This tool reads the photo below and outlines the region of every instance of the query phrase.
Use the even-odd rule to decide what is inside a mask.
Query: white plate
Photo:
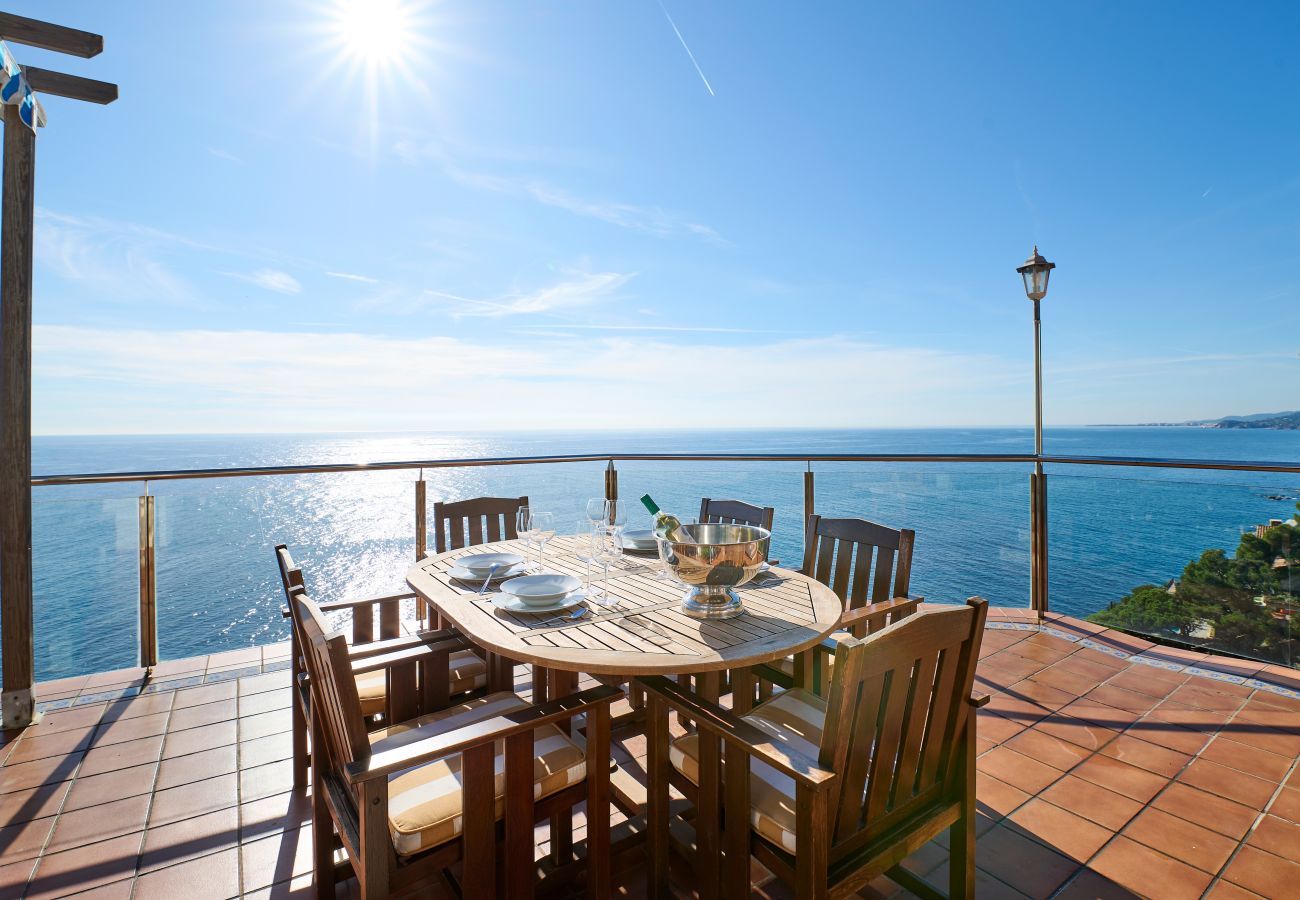
[[[455,564],[448,571],[448,575],[456,580],[481,583],[487,576],[487,571],[473,572]],[[525,570],[525,563],[521,562],[507,569],[499,569],[492,575],[492,581],[498,582],[504,579],[523,574]]]
[[[536,605],[560,599],[582,587],[582,583],[576,577],[557,573],[545,573],[518,577],[505,582],[500,587],[500,592],[518,597],[521,601]]]
[[[520,554],[502,552],[504,553],[494,553],[472,554],[455,560],[455,566],[476,573],[479,578],[485,578],[493,565],[497,565],[499,571],[516,566],[525,560]]]
[[[539,606],[526,604],[517,597],[504,593],[498,593],[491,596],[492,603],[496,608],[513,613],[537,614],[562,611],[574,607],[588,597],[584,591],[576,591],[553,601],[549,605]]]

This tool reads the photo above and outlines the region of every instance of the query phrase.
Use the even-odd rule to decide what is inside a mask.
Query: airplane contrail
[[[680,31],[675,24],[663,3],[662,0],[658,0],[660,7],[682,46],[696,70],[704,85],[712,97],[716,96],[715,92],[683,37]]]

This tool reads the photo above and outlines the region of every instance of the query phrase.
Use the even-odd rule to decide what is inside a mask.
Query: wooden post
[[[604,483],[605,499],[610,500],[618,500],[618,474],[612,459],[610,459],[605,470]]]
[[[19,108],[8,104],[4,107],[2,220],[0,224],[0,480],[0,625],[3,661],[3,728],[19,728],[32,723],[34,715],[34,675],[31,467],[31,375],[35,133],[20,119]]]
[[[805,555],[812,537],[808,534],[807,527],[808,520],[815,512],[815,480],[810,461],[803,478],[803,492],[804,496],[802,528],[804,535],[804,541],[802,551]]]
[[[147,494],[149,484],[145,481],[145,494],[139,497],[139,609],[140,667],[151,668],[158,664],[157,617],[156,612],[155,497]]]

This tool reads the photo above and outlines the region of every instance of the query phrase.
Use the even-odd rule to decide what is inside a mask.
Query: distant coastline
[[[1123,425],[1094,425],[1088,427],[1190,427],[1228,429],[1300,430],[1300,411],[1286,411],[1278,413],[1262,413],[1240,416],[1228,416],[1217,419],[1184,421],[1180,422],[1152,422]]]

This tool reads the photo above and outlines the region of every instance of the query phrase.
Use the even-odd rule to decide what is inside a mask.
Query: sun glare
[[[404,0],[336,0],[333,26],[346,54],[355,61],[371,67],[381,67],[399,62],[411,51],[414,35],[414,17],[409,3]]]

